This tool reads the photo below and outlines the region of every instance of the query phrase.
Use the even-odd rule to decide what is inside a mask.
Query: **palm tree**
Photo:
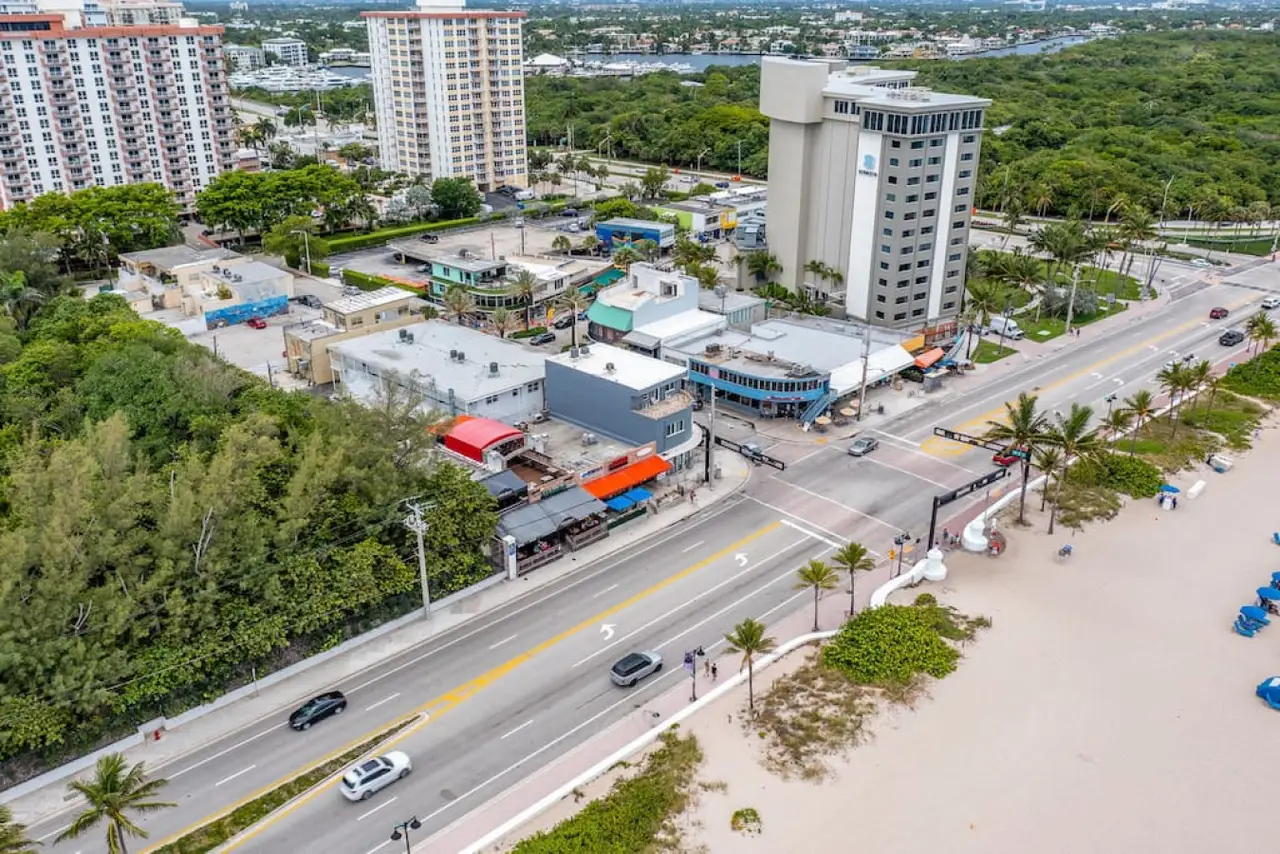
[[[587,234],[582,239],[580,243],[581,248],[585,253],[595,255],[600,244],[600,239],[594,234]]]
[[[1019,290],[1026,290],[1042,281],[1041,264],[1038,259],[1024,253],[1021,247],[1015,247],[1011,253],[1000,253],[993,261],[993,277]],[[1040,314],[1040,307],[1037,306],[1037,321]]]
[[[21,269],[10,272],[0,271],[0,304],[7,315],[12,319],[19,330],[25,329],[36,307],[44,302],[44,295],[37,290],[28,286],[26,275]]]
[[[628,272],[631,265],[640,259],[640,255],[633,247],[624,245],[616,250],[612,254],[612,259],[614,266]]]
[[[568,236],[561,234],[553,240],[551,245],[553,250],[558,252],[569,253],[573,244]]]
[[[856,573],[870,571],[875,568],[875,562],[868,549],[860,543],[850,542],[839,549],[832,557],[832,562],[849,574],[850,586],[850,603],[849,616],[853,617],[856,609]]]
[[[1202,388],[1212,374],[1212,365],[1207,359],[1203,359],[1187,369],[1187,379],[1189,388],[1193,391],[1193,396],[1192,400],[1193,404],[1197,401]]]
[[[838,585],[838,576],[837,572],[821,560],[812,559],[797,571],[794,589],[800,590],[812,588],[814,597],[814,618],[813,629],[815,633],[819,631],[818,610],[820,595],[822,591],[827,591],[836,589]]]
[[[1048,423],[1047,417],[1038,410],[1038,397],[1022,392],[1015,403],[1005,402],[1005,418],[1000,421],[988,421],[985,439],[1006,443],[1012,448],[1020,448],[1027,451],[1027,458],[1021,459],[1022,475],[1018,522],[1025,525],[1025,501],[1031,465],[1029,457],[1037,443],[1043,439]]]
[[[752,618],[748,618],[735,626],[734,631],[724,637],[729,646],[725,652],[731,654],[740,653],[742,657],[742,667],[747,668],[749,691],[749,708],[754,714],[754,690],[753,679],[756,656],[768,654],[776,648],[775,638],[767,636],[764,624]]]
[[[496,308],[491,315],[491,321],[500,338],[504,338],[508,331],[510,331],[513,325],[513,320],[508,310],[504,308]]]
[[[69,791],[83,797],[88,805],[57,838],[58,842],[78,837],[101,823],[106,822],[107,849],[110,854],[127,854],[126,835],[147,839],[147,832],[135,824],[128,814],[132,812],[148,814],[177,804],[153,800],[157,793],[169,783],[161,778],[146,780],[144,763],[140,762],[129,768],[122,753],[112,753],[98,759],[93,777],[86,780],[74,780],[68,786]]]
[[[1212,410],[1215,399],[1218,392],[1222,387],[1223,376],[1218,375],[1210,375],[1206,380],[1204,385],[1208,389],[1210,396],[1207,405],[1207,410]]]
[[[755,278],[758,284],[763,284],[782,271],[782,267],[775,256],[764,250],[753,250],[746,255],[747,272]]]
[[[1184,389],[1188,387],[1187,372],[1184,366],[1179,363],[1163,367],[1155,377],[1162,390],[1169,396],[1169,421],[1173,426],[1171,437],[1176,436],[1177,424],[1175,420],[1177,408],[1181,402],[1179,396]]]
[[[531,271],[521,267],[511,278],[507,291],[509,295],[519,300],[523,306],[524,321],[526,330],[531,327],[531,312],[533,303],[539,288],[538,277]]]
[[[1122,407],[1120,408],[1112,408],[1103,419],[1102,424],[1105,436],[1112,442],[1122,433],[1130,427],[1134,420],[1133,414]]]
[[[31,841],[27,836],[25,826],[15,821],[9,807],[0,805],[0,854],[34,854],[35,847],[41,843]]]
[[[1068,414],[1055,413],[1054,423],[1040,439],[1045,445],[1058,449],[1062,456],[1059,475],[1056,482],[1054,504],[1050,512],[1048,532],[1052,536],[1060,501],[1061,488],[1069,466],[1074,459],[1094,457],[1106,449],[1094,430],[1090,430],[1089,425],[1094,413],[1091,407],[1073,403]]]
[[[1128,257],[1127,265],[1123,259],[1118,272],[1126,276],[1136,257],[1135,248],[1140,248],[1143,243],[1157,239],[1158,235],[1154,216],[1143,207],[1135,205],[1126,205],[1123,210],[1122,220],[1119,229],[1119,233],[1124,250]]]
[[[1044,512],[1049,492],[1049,480],[1053,478],[1061,464],[1061,455],[1056,447],[1037,447],[1032,454],[1032,464],[1046,476],[1046,481],[1042,489],[1042,502],[1039,512]]]
[[[1250,318],[1246,327],[1246,331],[1251,343],[1251,347],[1257,346],[1257,352],[1260,353],[1268,349],[1271,341],[1278,337],[1277,328],[1273,320],[1262,311]],[[1252,370],[1257,370],[1256,364]]]
[[[1154,397],[1148,389],[1141,389],[1123,401],[1123,409],[1131,414],[1136,421],[1131,441],[1130,456],[1134,455],[1136,448],[1136,443],[1141,427],[1154,416],[1156,409]]]
[[[578,328],[576,319],[577,315],[589,308],[591,301],[579,290],[575,288],[567,292],[560,300],[560,306],[563,311],[570,313],[575,317],[575,321],[571,327],[571,346],[578,347],[577,334]]]
[[[653,262],[659,255],[661,250],[659,244],[655,241],[651,239],[644,239],[637,242],[635,247],[647,262]]]
[[[449,288],[445,293],[443,299],[444,305],[454,317],[458,324],[462,326],[465,315],[474,312],[476,307],[474,299],[467,289],[459,284]]]
[[[1003,226],[1007,231],[1002,237],[1001,250],[1005,251],[1010,237],[1024,221],[1023,203],[1019,197],[1015,196],[1009,199],[1003,210]]]

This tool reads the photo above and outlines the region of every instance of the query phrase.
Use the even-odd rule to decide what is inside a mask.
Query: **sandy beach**
[[[1132,502],[1112,522],[1091,524],[1081,533],[1043,534],[1046,519],[1035,513],[1031,530],[1009,529],[1011,545],[1003,557],[952,555],[948,582],[908,591],[905,600],[926,589],[965,613],[990,617],[994,624],[967,648],[957,673],[935,684],[914,710],[895,708],[873,720],[873,739],[834,763],[835,776],[823,783],[784,782],[759,765],[757,745],[725,717],[745,704],[745,696],[726,696],[691,725],[707,754],[700,780],[725,782],[727,790],[704,792],[684,821],[689,849],[721,854],[806,851],[949,852],[1261,852],[1277,850],[1269,824],[1280,761],[1280,715],[1253,696],[1256,684],[1280,671],[1280,621],[1249,640],[1229,630],[1235,614],[1280,567],[1280,550],[1269,538],[1280,526],[1280,504],[1271,496],[1280,468],[1280,437],[1273,428],[1224,476],[1204,469],[1171,479],[1184,489],[1199,478],[1208,481],[1204,495],[1161,513],[1154,500]],[[744,806],[759,811],[763,833],[748,837],[730,830],[730,815]],[[1055,550],[1068,539],[1076,546],[1073,559],[1060,564]],[[789,669],[785,663],[758,685]]]

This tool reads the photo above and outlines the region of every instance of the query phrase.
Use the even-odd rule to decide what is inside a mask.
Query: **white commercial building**
[[[306,43],[300,39],[292,37],[278,37],[262,41],[262,49],[264,53],[275,55],[282,64],[298,66],[308,65],[308,51]]]
[[[79,0],[38,1],[0,6],[0,210],[45,193],[154,181],[169,187],[185,210],[193,210],[195,193],[234,164],[233,127],[221,47],[223,28],[180,17],[181,6],[166,2],[83,2]]]
[[[932,325],[959,312],[985,108],[991,101],[911,86],[917,72],[764,57],[761,78],[761,111],[770,118],[769,185],[766,228],[768,248],[782,267],[780,282],[790,289],[806,288],[819,297],[844,306],[848,316],[877,325],[902,328]],[[804,268],[815,260],[841,273],[841,279],[814,279]]]
[[[224,45],[223,54],[229,64],[234,66],[234,71],[245,72],[261,68],[265,65],[264,53],[260,48],[242,45]]]
[[[424,406],[446,415],[468,415],[512,423],[531,420],[545,410],[545,355],[513,342],[446,321],[432,320],[330,345],[334,381],[361,400],[374,400],[381,382],[413,389],[424,398]]]
[[[414,11],[369,11],[361,13],[368,23],[372,82],[382,169],[416,175],[469,178],[482,190],[491,191],[503,185],[527,185],[527,174],[521,26],[526,12],[468,11],[461,0],[420,0]]]

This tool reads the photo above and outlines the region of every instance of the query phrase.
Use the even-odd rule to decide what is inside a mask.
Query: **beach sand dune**
[[[1280,526],[1280,439],[1267,430],[1258,446],[1224,476],[1203,470],[1173,480],[1184,488],[1202,477],[1209,485],[1201,498],[1181,501],[1178,511],[1160,512],[1154,500],[1131,502],[1115,520],[1048,537],[1038,513],[1031,529],[1009,528],[1011,547],[1002,557],[952,555],[949,581],[908,592],[905,601],[925,589],[967,614],[989,616],[994,625],[969,646],[956,674],[932,686],[915,710],[893,709],[875,719],[873,740],[834,762],[835,776],[822,783],[783,782],[760,767],[756,739],[726,721],[746,700],[730,695],[691,724],[708,756],[701,779],[727,782],[727,791],[706,791],[686,820],[689,845],[716,854],[871,851],[901,854],[1040,852],[1280,852],[1274,817],[1280,785],[1280,715],[1253,696],[1257,683],[1280,672],[1280,620],[1251,640],[1232,633],[1231,620],[1280,567],[1280,550],[1269,538]],[[747,838],[729,829],[731,813],[747,806],[759,811],[764,830]],[[1054,554],[1066,540],[1076,546],[1073,559],[1060,564]]]

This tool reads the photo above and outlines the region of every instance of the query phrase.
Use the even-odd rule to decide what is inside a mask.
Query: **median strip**
[[[318,764],[276,787],[186,834],[153,850],[155,854],[198,854],[216,849],[270,816],[274,812],[319,785],[386,741],[420,720],[421,715],[415,715],[391,726],[340,755]]]

